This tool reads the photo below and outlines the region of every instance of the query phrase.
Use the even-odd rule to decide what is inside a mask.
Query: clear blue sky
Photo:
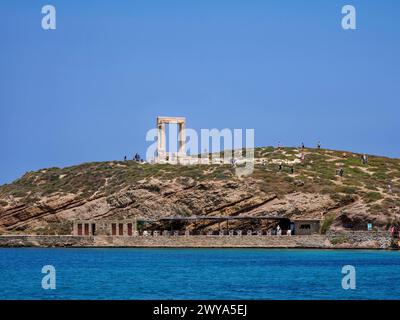
[[[359,1],[237,0],[180,0],[103,1],[51,0],[41,1],[2,0],[0,4],[0,184],[10,182],[28,171],[55,166],[61,167],[91,161],[122,159],[125,154],[131,157],[137,151],[143,155],[148,145],[145,140],[146,131],[155,126],[156,115],[186,116],[190,128],[254,128],[256,146],[275,145],[279,140],[285,145],[314,145],[320,139],[324,147],[400,157],[400,1],[365,0]],[[41,27],[41,7],[50,3],[57,8],[57,30],[44,32]],[[341,27],[341,6],[351,4],[357,8],[357,30],[344,31]]]

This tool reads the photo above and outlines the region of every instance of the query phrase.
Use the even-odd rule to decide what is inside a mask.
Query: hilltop
[[[238,178],[233,167],[229,165],[199,165],[187,166],[139,163],[134,161],[93,162],[64,168],[50,168],[28,173],[12,183],[0,186],[0,233],[70,234],[73,220],[82,219],[126,218],[137,217],[152,219],[170,216],[213,215],[278,215],[299,218],[317,218],[323,220],[322,229],[342,229],[365,230],[367,222],[373,223],[374,228],[385,229],[392,223],[400,220],[400,159],[381,157],[370,155],[368,164],[362,163],[360,154],[322,149],[304,149],[305,160],[299,164],[301,149],[264,147],[255,149],[255,166],[253,174],[247,177]],[[343,168],[343,176],[336,175],[339,168]],[[290,172],[293,163],[294,173]],[[281,162],[282,170],[278,169]]]

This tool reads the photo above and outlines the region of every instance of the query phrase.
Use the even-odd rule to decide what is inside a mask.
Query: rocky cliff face
[[[131,161],[121,162],[90,163],[61,169],[53,168],[28,173],[15,182],[0,187],[0,233],[70,234],[73,220],[90,219],[109,219],[137,217],[151,219],[172,216],[212,215],[251,216],[277,215],[300,219],[322,219],[324,229],[365,229],[368,221],[381,230],[400,218],[400,198],[398,193],[400,176],[400,160],[371,157],[368,166],[362,164],[359,160],[360,155],[327,150],[258,148],[256,152],[256,163],[254,172],[251,176],[239,178],[235,176],[234,169],[226,165],[179,166],[142,164]],[[344,174],[341,178],[335,174],[339,167],[344,168]],[[304,163],[298,163],[301,152],[305,153]],[[283,169],[279,170],[277,162],[283,163]],[[296,168],[293,174],[290,169],[294,163]]]

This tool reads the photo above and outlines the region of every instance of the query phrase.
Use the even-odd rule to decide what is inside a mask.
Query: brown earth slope
[[[70,234],[73,220],[78,219],[130,218],[137,217],[152,219],[171,216],[213,215],[258,216],[273,215],[297,218],[317,218],[323,220],[323,229],[334,228],[365,229],[367,222],[372,222],[377,229],[385,229],[389,224],[400,220],[400,160],[373,156],[369,156],[369,164],[362,164],[361,155],[347,152],[317,149],[304,149],[305,160],[300,164],[301,149],[292,148],[275,149],[271,147],[255,149],[255,169],[252,175],[240,178],[235,175],[235,169],[228,165],[209,165],[183,166],[142,164],[132,161],[117,161],[98,163],[90,163],[64,168],[51,168],[28,173],[12,183],[0,186],[0,233]],[[338,168],[344,168],[343,178],[335,174]],[[278,170],[279,162],[283,164],[282,172]],[[294,173],[289,169],[294,165]]]

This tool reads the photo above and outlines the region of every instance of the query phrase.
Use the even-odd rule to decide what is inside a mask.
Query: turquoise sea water
[[[400,299],[400,251],[342,250],[203,249],[53,249],[21,248],[15,249],[1,248],[0,253],[0,299]],[[353,265],[356,269],[356,290],[343,290],[341,284],[343,275],[341,271],[344,265]],[[56,270],[56,290],[42,290],[41,282],[44,275],[41,271],[44,265],[53,265]]]

